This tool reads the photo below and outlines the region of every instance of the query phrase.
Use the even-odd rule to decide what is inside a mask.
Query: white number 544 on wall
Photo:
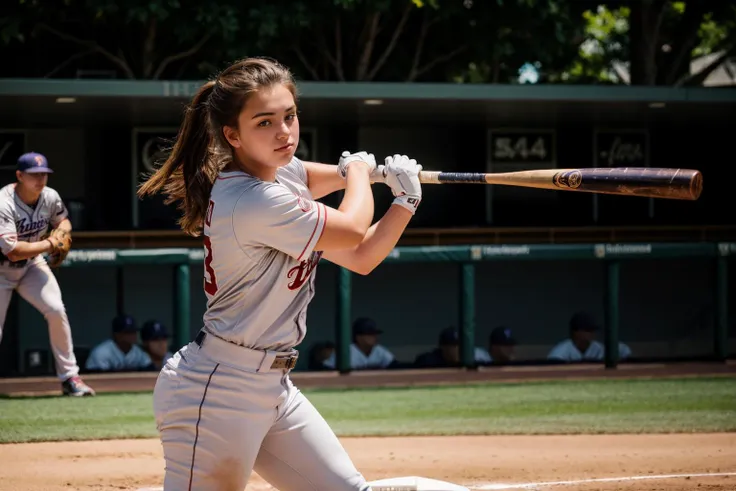
[[[490,160],[495,163],[524,164],[530,163],[541,164],[555,162],[554,132],[545,130],[493,130],[490,135]]]

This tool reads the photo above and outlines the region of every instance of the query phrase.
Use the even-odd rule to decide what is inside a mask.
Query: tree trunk
[[[629,30],[630,68],[630,85],[655,85],[657,80],[657,54],[660,42],[659,28],[665,6],[665,2],[661,0],[643,0],[639,2],[633,2],[630,7]]]
[[[147,28],[147,34],[143,45],[141,57],[142,63],[142,69],[143,78],[148,79],[154,71],[155,57],[155,48],[157,28],[157,22],[155,18],[152,18],[149,22]]]
[[[670,52],[661,54],[659,84],[673,85],[684,76],[689,74],[692,52],[698,42],[698,32],[708,9],[707,1],[689,3],[686,8],[683,17],[670,37],[672,39]]]
[[[364,80],[368,72],[370,62],[377,34],[380,21],[380,13],[376,12],[366,18],[366,35],[364,40],[363,49],[358,63],[356,69],[355,80],[360,81]]]

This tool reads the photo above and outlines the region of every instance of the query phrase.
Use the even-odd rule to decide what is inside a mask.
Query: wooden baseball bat
[[[499,173],[480,173],[425,171],[420,171],[420,182],[424,184],[489,184],[528,187],[533,188],[606,194],[697,201],[702,191],[703,181],[701,171],[691,169],[659,168],[625,168],[542,169]],[[372,178],[374,182],[385,182],[384,165],[379,165]]]

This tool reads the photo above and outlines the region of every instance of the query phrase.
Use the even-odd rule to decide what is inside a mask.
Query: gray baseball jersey
[[[305,335],[307,306],[314,294],[314,270],[322,255],[314,249],[326,224],[326,207],[314,201],[307,187],[307,173],[302,163],[297,158],[277,171],[277,182],[265,182],[239,171],[221,173],[214,184],[204,226],[204,287],[208,303],[204,319],[205,328],[216,336],[207,336],[202,344],[190,343],[173,356],[161,371],[154,390],[154,410],[166,461],[164,490],[245,489],[252,470],[282,491],[321,490],[369,491],[368,485],[320,413],[291,382],[285,369],[261,370],[257,364],[269,359],[237,345],[260,350],[285,351],[300,343]]]
[[[306,169],[301,161],[295,158],[277,171],[276,183],[265,182],[240,171],[222,172],[214,184],[204,225],[205,267],[204,287],[207,298],[207,308],[203,322],[209,331],[226,340],[250,348],[279,351],[288,350],[301,342],[305,336],[307,307],[314,294],[315,269],[322,254],[314,249],[326,224],[326,210],[323,204],[313,201],[307,185]]]
[[[68,212],[58,192],[47,186],[43,190],[35,207],[31,207],[22,201],[15,192],[15,183],[4,186],[0,191],[0,252],[6,256],[15,246],[17,241],[36,242],[47,232],[49,226],[55,227],[68,216]]]
[[[49,226],[55,227],[68,216],[67,210],[58,193],[51,188],[45,186],[34,208],[26,204],[15,194],[15,184],[9,184],[0,189],[0,271],[0,339],[2,335],[6,312],[14,290],[39,311],[47,320],[57,376],[62,380],[78,374],[79,370],[74,353],[70,325],[62,299],[61,291],[55,276],[45,261],[40,255],[25,260],[10,262],[6,255],[14,249],[18,241],[37,242],[47,231]]]

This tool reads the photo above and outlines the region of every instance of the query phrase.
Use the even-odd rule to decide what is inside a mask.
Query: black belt
[[[9,267],[14,268],[24,268],[33,257],[13,262],[4,254],[0,253],[0,265]]]
[[[8,260],[0,261],[0,265],[7,267],[14,268],[19,268],[17,269],[23,268],[28,265],[28,261],[29,260],[26,259],[22,260],[13,262]]]
[[[295,368],[299,356],[298,351],[294,351],[294,353],[287,356],[277,356],[274,360],[271,366],[271,369],[282,369],[291,370]],[[208,334],[205,330],[200,330],[195,338],[194,343],[201,347],[204,340]]]

